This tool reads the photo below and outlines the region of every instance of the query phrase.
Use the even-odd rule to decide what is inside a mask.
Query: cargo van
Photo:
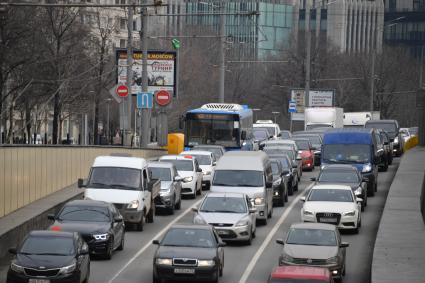
[[[324,135],[321,153],[321,162],[322,166],[329,164],[350,164],[356,167],[361,174],[364,180],[368,184],[367,188],[368,196],[373,196],[377,190],[378,172],[378,168],[384,160],[384,152],[382,148],[378,148],[378,144],[374,129],[354,128],[346,128],[342,129],[334,129],[327,131]]]
[[[218,162],[216,166],[212,183],[211,190],[213,192],[243,193],[248,195],[252,204],[256,209],[256,219],[263,224],[267,224],[267,219],[272,217],[273,209],[273,177],[271,163],[267,155],[261,151],[231,151],[225,153]]]

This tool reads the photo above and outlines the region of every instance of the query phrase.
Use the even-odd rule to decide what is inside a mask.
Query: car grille
[[[330,224],[337,225],[340,223],[341,215],[342,214],[336,213],[316,213],[316,216],[317,222],[322,223],[326,223]]]
[[[208,223],[211,225],[215,227],[231,227],[234,225],[230,223]]]
[[[94,240],[92,236],[93,235],[86,234],[82,234],[82,236],[85,242],[88,243],[92,241],[93,240]]]
[[[189,188],[182,188],[182,192],[190,192],[193,191]]]
[[[115,207],[118,209],[123,209],[125,205],[126,204],[118,203],[114,203]]]
[[[234,231],[230,230],[224,230],[227,232],[224,234],[220,233],[220,231],[216,231],[218,232],[220,238],[224,240],[227,239],[232,239],[237,238],[237,235]]]
[[[293,261],[294,264],[307,265],[323,265],[327,264],[326,259],[316,259],[298,258],[294,258]]]
[[[37,270],[39,269],[24,268],[25,272],[26,275],[31,276],[49,277],[53,277],[57,275],[58,274],[60,269],[39,270]]]
[[[174,258],[173,261],[173,265],[176,266],[197,266],[197,259],[193,259],[179,258]]]

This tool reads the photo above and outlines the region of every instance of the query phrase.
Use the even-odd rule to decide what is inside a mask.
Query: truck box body
[[[358,128],[364,127],[367,121],[372,120],[379,120],[380,118],[380,112],[378,111],[368,111],[366,112],[348,112],[344,113],[344,120],[343,118],[344,127],[360,127]]]
[[[343,128],[343,109],[336,107],[317,107],[315,108],[305,108],[305,130],[309,130],[320,127],[335,128]]]

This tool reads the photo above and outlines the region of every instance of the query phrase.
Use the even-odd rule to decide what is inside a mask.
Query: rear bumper
[[[217,271],[217,267],[194,267],[172,266],[158,266],[154,265],[153,271],[156,277],[160,279],[171,280],[197,281],[208,282],[215,276]],[[176,274],[174,269],[193,269],[195,270],[194,274]]]

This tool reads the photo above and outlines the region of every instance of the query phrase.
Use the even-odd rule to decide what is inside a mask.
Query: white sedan
[[[215,155],[211,152],[207,151],[195,150],[191,150],[193,151],[185,151],[179,154],[182,156],[190,156],[195,157],[203,173],[203,178],[202,185],[207,189],[209,189],[211,185],[212,179],[213,174],[216,163]]]
[[[348,229],[352,230],[357,234],[361,225],[361,205],[362,199],[356,197],[350,187],[345,185],[314,185],[310,190],[307,196],[300,199],[304,202],[303,208],[301,210],[301,218],[303,222],[316,222],[332,224],[336,225],[340,229]]]

